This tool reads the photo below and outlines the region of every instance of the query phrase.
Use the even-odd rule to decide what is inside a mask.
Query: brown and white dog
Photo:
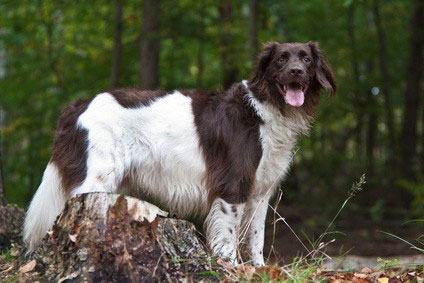
[[[182,217],[192,214],[204,215],[207,240],[214,254],[237,263],[237,250],[241,227],[245,228],[246,247],[253,264],[264,265],[263,252],[265,219],[269,200],[287,172],[292,158],[292,152],[299,134],[307,133],[318,105],[322,87],[333,96],[336,89],[335,82],[331,68],[321,53],[317,43],[285,43],[270,42],[266,44],[258,57],[250,80],[235,84],[223,93],[201,93],[194,91],[143,91],[132,89],[119,89],[99,94],[91,99],[72,103],[65,108],[58,123],[54,141],[52,157],[46,168],[42,181],[28,209],[24,227],[24,239],[30,251],[34,250],[64,206],[66,199],[76,195],[95,191],[108,192],[124,192],[135,191],[158,200],[163,206]]]

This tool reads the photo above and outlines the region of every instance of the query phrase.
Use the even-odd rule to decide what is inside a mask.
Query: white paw
[[[262,255],[258,255],[254,257],[253,256],[252,263],[255,266],[261,266],[265,265],[263,256]]]
[[[228,243],[225,244],[219,247],[214,248],[213,253],[216,256],[220,258],[221,258],[229,263],[234,266],[238,264],[235,247],[234,247]]]

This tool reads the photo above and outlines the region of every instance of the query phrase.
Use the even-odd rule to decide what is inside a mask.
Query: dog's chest
[[[256,194],[261,195],[269,193],[272,193],[286,175],[288,171],[293,158],[294,150],[299,134],[307,132],[309,127],[309,123],[299,117],[289,118],[281,117],[280,115],[274,114],[272,119],[267,119],[264,124],[260,126],[260,136],[262,148],[262,155],[256,174]]]

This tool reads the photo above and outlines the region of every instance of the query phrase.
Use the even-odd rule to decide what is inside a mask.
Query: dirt
[[[364,219],[356,219],[349,221],[349,215],[343,215],[339,221],[336,221],[334,226],[329,229],[329,231],[337,231],[337,233],[327,235],[323,240],[327,245],[324,250],[328,255],[335,257],[342,257],[346,255],[367,258],[395,258],[401,256],[406,256],[423,255],[418,250],[412,249],[409,245],[394,237],[389,236],[382,232],[388,232],[417,245],[421,245],[415,240],[423,234],[424,228],[416,223],[405,224],[403,220],[398,219],[394,219],[390,221],[375,221]],[[303,246],[290,229],[281,220],[276,224],[275,231],[274,247],[271,258],[273,262],[287,263],[292,261],[293,257],[308,254],[308,251]],[[311,240],[318,239],[321,234],[328,228],[324,225],[319,226],[309,225],[307,222],[309,215],[299,216],[297,211],[295,215],[291,214],[285,219],[303,243],[310,250],[311,246],[307,238]],[[274,233],[272,215],[267,220],[266,240],[264,253],[266,255],[270,254]],[[328,243],[328,242],[334,239],[334,242]]]

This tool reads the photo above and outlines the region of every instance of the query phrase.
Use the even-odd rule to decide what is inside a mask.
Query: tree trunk
[[[356,153],[358,157],[362,158],[362,137],[364,120],[363,107],[362,97],[360,88],[359,73],[358,62],[357,58],[356,45],[356,41],[354,23],[356,5],[356,1],[353,0],[350,6],[348,13],[348,32],[350,44],[351,54],[352,73],[353,89],[354,92],[353,97],[353,102],[355,109],[357,122],[355,131],[356,143]]]
[[[0,252],[4,251],[10,248],[12,243],[22,243],[22,228],[25,212],[23,209],[19,208],[13,204],[8,204],[4,206],[0,205]]]
[[[226,89],[230,87],[236,80],[238,75],[238,71],[235,58],[236,52],[234,49],[234,44],[232,44],[234,40],[234,35],[231,31],[232,22],[233,14],[233,5],[232,0],[222,0],[219,11],[220,11],[221,27],[221,60],[223,71],[223,77],[222,79],[224,88]]]
[[[253,62],[255,61],[257,50],[258,52],[258,18],[259,4],[259,0],[250,0],[250,28],[249,39],[251,51]]]
[[[141,64],[140,75],[141,89],[157,89],[159,86],[159,66],[160,44],[159,16],[160,8],[159,10],[160,0],[143,0],[143,15],[141,31],[140,50],[140,56]]]
[[[204,37],[205,29],[205,25],[204,21],[205,13],[205,5],[203,1],[200,1],[199,6],[200,4],[199,16],[200,14],[199,33],[199,47],[197,57],[198,71],[196,81],[197,88],[201,89],[203,85],[204,60],[204,53],[205,35]]]
[[[114,47],[112,61],[112,65],[110,83],[110,87],[113,88],[117,87],[119,85],[120,71],[121,65],[122,43],[122,28],[123,24],[122,19],[122,11],[123,7],[122,0],[115,0],[115,8],[114,31]]]
[[[368,94],[368,99],[367,104],[369,105],[369,109],[373,109],[368,113],[368,125],[366,143],[367,164],[366,171],[368,177],[373,177],[375,174],[375,150],[377,130],[377,125],[378,119],[376,111],[377,104],[373,95],[371,89],[369,89]]]
[[[379,115],[378,117],[379,104],[377,100],[372,91],[373,86],[368,79],[366,87],[366,103],[368,106],[366,112],[368,115],[368,120],[366,132],[366,175],[372,179],[376,172],[375,155],[376,145],[378,130],[378,125]],[[369,57],[366,62],[366,70],[367,74],[374,74],[374,60]],[[372,17],[370,17],[372,13],[371,9],[367,9],[367,26],[370,31],[373,27]],[[378,189],[372,188],[372,190],[378,193],[385,193],[381,191],[381,186],[378,186]],[[368,182],[368,187],[372,186]]]
[[[386,114],[385,122],[387,127],[388,133],[389,148],[388,149],[389,153],[388,154],[389,157],[388,164],[390,168],[395,169],[393,159],[395,155],[396,151],[396,147],[394,129],[394,122],[393,107],[392,103],[389,83],[390,79],[386,63],[387,61],[386,50],[385,35],[384,30],[381,23],[380,12],[380,5],[379,0],[374,0],[373,5],[373,9],[374,23],[377,31],[378,51],[378,56],[380,69],[382,77],[382,92],[384,99]]]
[[[17,243],[21,244],[22,234],[22,228],[25,211],[22,209],[13,204],[7,204],[5,193],[4,181],[3,160],[3,143],[1,132],[0,135],[0,252],[3,251],[10,250],[12,243],[16,245]],[[0,107],[0,127],[4,126],[4,120],[5,112]]]
[[[421,107],[422,111],[421,112],[421,147],[421,158],[420,167],[419,167],[421,171],[419,172],[424,172],[424,109],[423,111],[424,105],[422,106]],[[420,103],[424,104],[423,102]]]
[[[418,112],[420,104],[421,80],[422,79],[423,65],[424,34],[423,30],[424,24],[424,3],[420,0],[416,1],[412,11],[410,35],[410,48],[409,59],[407,64],[406,77],[407,83],[406,85],[404,107],[404,116],[402,130],[402,134],[400,139],[401,149],[401,164],[402,176],[408,180],[413,181],[416,179],[417,131]]]
[[[1,141],[0,139],[0,206],[5,205],[6,203],[6,199],[4,189],[4,185],[3,168],[2,150],[2,146]]]
[[[161,217],[167,214],[152,204],[127,196],[104,193],[92,193],[82,195],[69,200],[40,248],[35,252],[37,261],[49,266],[44,272],[44,276],[47,281],[62,281],[67,279],[76,282],[173,282],[188,279],[188,282],[200,280],[201,272],[210,271],[210,259],[203,244],[199,239],[193,224],[186,221]]]

